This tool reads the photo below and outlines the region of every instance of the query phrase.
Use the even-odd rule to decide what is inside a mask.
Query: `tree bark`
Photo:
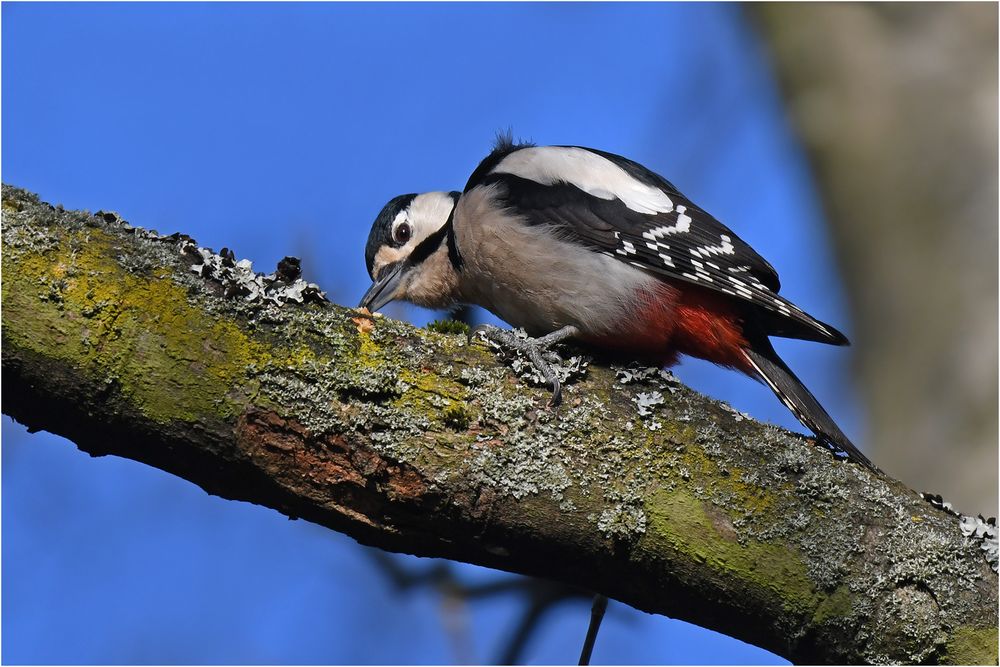
[[[547,409],[548,389],[533,387],[464,336],[436,333],[327,303],[277,305],[223,277],[204,277],[209,263],[189,239],[134,229],[113,215],[55,210],[24,191],[3,186],[3,412],[30,426],[63,435],[92,455],[115,454],[159,467],[222,497],[250,501],[344,532],[363,543],[399,552],[450,558],[581,586],[642,609],[710,627],[801,662],[996,663],[997,579],[977,538],[963,536],[957,517],[934,507],[901,483],[840,460],[804,437],[758,422],[682,386],[666,372],[592,365],[584,378],[567,386],[562,408]]]

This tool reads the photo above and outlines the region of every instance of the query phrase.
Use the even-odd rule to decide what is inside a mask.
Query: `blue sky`
[[[369,226],[384,202],[399,193],[461,187],[500,129],[540,143],[588,145],[628,156],[661,173],[754,246],[779,269],[785,295],[851,335],[813,186],[784,114],[764,52],[737,5],[697,4],[2,4],[2,179],[69,208],[116,210],[135,225],[191,234],[203,245],[231,248],[266,271],[286,254],[302,256],[305,273],[339,302],[354,306],[368,284],[362,253]],[[159,471],[121,459],[91,459],[57,436],[28,433],[4,417],[2,454],[3,662],[122,663],[450,662],[456,657],[442,623],[441,599],[433,594],[396,595],[364,549],[347,538],[255,506],[221,500]],[[637,612],[614,604],[594,652],[595,663],[751,663],[777,660],[766,652],[685,624]],[[781,353],[851,436],[863,432],[848,381],[850,350],[776,340]],[[686,382],[762,419],[802,430],[766,388],[731,372],[693,361],[677,371]],[[583,602],[558,608],[543,624],[524,658],[535,663],[575,661],[589,612]],[[516,599],[475,602],[468,608],[474,660],[489,661],[517,619]],[[421,324],[434,314],[400,305],[388,312]],[[503,575],[462,565],[462,575],[478,581]],[[411,567],[427,567],[427,560],[407,558]]]

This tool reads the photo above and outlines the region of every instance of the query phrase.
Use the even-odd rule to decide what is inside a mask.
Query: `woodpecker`
[[[359,305],[375,311],[396,299],[438,310],[467,303],[482,306],[513,326],[523,328],[531,337],[527,342],[495,327],[485,329],[485,336],[524,351],[554,387],[553,403],[558,402],[560,388],[548,363],[554,343],[571,338],[584,345],[660,366],[675,364],[680,354],[701,358],[744,373],[766,384],[792,413],[828,447],[873,470],[878,470],[854,445],[770,345],[769,335],[837,345],[849,344],[845,335],[780,296],[777,271],[731,230],[681,194],[673,184],[638,163],[612,153],[576,146],[539,146],[499,139],[492,152],[474,170],[463,191],[401,195],[389,201],[374,221],[366,247],[366,265],[373,282]]]

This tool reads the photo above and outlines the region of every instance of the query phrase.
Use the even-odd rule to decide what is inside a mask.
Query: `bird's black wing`
[[[777,293],[781,286],[774,268],[727,227],[684,197],[672,184],[638,164],[615,155],[577,147],[532,147],[515,162],[504,159],[518,151],[509,149],[499,160],[487,158],[489,169],[479,169],[465,189],[497,183],[500,202],[523,217],[530,224],[555,227],[563,237],[650,272],[726,294],[752,304],[767,334],[844,345],[848,340],[834,328],[814,318]],[[558,153],[565,149],[587,152],[604,160],[597,161],[579,153]],[[599,171],[607,167],[620,169],[604,178]]]

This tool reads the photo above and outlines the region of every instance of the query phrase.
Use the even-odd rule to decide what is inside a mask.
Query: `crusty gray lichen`
[[[945,501],[939,494],[921,493],[921,497],[933,506],[945,513],[955,517],[958,521],[958,527],[963,536],[967,538],[971,544],[978,545],[994,572],[998,572],[998,542],[997,521],[996,517],[984,518],[981,514],[976,516],[964,515],[955,510],[950,502]]]
[[[596,517],[598,529],[605,537],[632,542],[646,532],[647,522],[643,497],[633,489],[623,493],[611,489],[604,494],[604,501],[606,506]]]
[[[982,515],[974,516],[962,515],[959,527],[963,535],[975,543],[979,542],[979,547],[984,553],[994,572],[998,572],[998,538],[996,520],[995,516],[985,520]]]
[[[246,259],[237,260],[233,251],[224,247],[218,254],[210,248],[198,246],[194,239],[180,232],[167,235],[162,235],[155,231],[133,226],[115,212],[99,211],[94,216],[109,225],[117,225],[124,231],[146,240],[167,244],[191,263],[191,271],[203,278],[216,282],[226,298],[239,298],[249,303],[267,302],[279,307],[289,303],[327,302],[326,296],[316,284],[302,281],[298,258],[286,257],[279,264],[275,272],[264,274],[253,271],[251,261]]]

